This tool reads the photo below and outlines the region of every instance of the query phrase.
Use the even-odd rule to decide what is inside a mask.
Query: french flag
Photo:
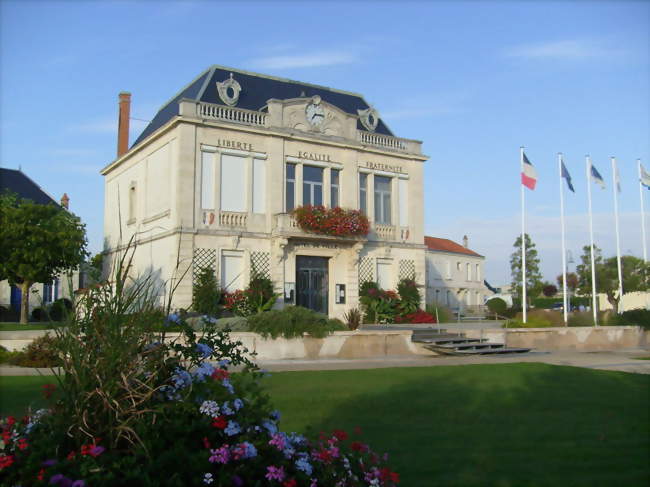
[[[536,171],[534,167],[527,158],[524,152],[522,152],[523,156],[521,178],[522,184],[531,190],[534,190],[537,180],[537,175]]]

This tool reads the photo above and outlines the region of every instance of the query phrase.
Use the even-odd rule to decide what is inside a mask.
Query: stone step
[[[507,348],[503,348],[489,349],[467,350],[458,350],[457,353],[459,355],[479,355],[498,354],[521,353],[526,353],[532,350],[529,348]]]
[[[448,335],[450,336],[442,337],[416,339],[412,338],[412,342],[435,344],[445,345],[475,343],[482,343],[487,341],[487,339],[474,339],[459,337],[456,335]]]
[[[452,349],[457,351],[468,350],[491,349],[503,348],[505,344],[501,343],[479,342],[469,342],[471,343],[453,344],[454,343],[446,344],[433,344],[431,345],[443,349]]]

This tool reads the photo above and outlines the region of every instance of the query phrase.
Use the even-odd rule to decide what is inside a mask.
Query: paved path
[[[262,368],[271,371],[371,369],[375,368],[447,366],[459,365],[533,362],[581,367],[595,369],[650,374],[650,360],[640,360],[636,357],[650,357],[650,350],[640,349],[632,349],[607,352],[587,352],[565,351],[542,352],[538,351],[522,354],[479,356],[419,356],[413,355],[350,360],[339,359],[305,360],[301,359],[275,360],[258,360],[258,365]],[[51,369],[38,369],[9,366],[0,366],[0,376],[25,375],[52,375]]]

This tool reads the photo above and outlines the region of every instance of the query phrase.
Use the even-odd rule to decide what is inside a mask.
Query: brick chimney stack
[[[117,153],[117,157],[120,157],[128,151],[129,141],[129,128],[130,114],[131,94],[128,92],[119,92],[119,109],[118,130]]]
[[[69,210],[69,202],[70,198],[68,197],[67,193],[64,193],[60,200],[61,206],[67,210],[68,208]]]
[[[466,248],[468,248],[468,239],[467,235],[464,235],[463,238],[463,246]]]

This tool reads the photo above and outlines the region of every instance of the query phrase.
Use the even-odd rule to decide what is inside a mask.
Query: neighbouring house
[[[376,280],[383,288],[394,289],[401,278],[412,278],[425,287],[425,242],[423,232],[423,166],[428,157],[421,152],[421,142],[395,136],[379,113],[357,93],[214,65],[203,72],[164,104],[134,143],[129,148],[130,93],[119,94],[118,156],[101,171],[105,181],[104,229],[106,274],[131,240],[136,244],[131,275],[150,275],[157,284],[161,303],[174,287],[173,307],[190,307],[193,286],[201,268],[211,267],[222,287],[229,291],[245,288],[253,272],[267,276],[281,297],[276,305],[297,304],[341,318],[345,311],[358,306],[359,285],[366,280]],[[316,233],[298,224],[292,210],[312,204],[360,211],[370,220],[368,235],[351,235],[332,230]]]
[[[448,239],[425,236],[424,241],[426,248],[426,304],[435,304],[447,306],[451,308],[462,308],[466,309],[483,305],[485,296],[493,293],[485,286],[483,269],[485,257],[468,248],[468,237],[464,236],[462,245]]]
[[[19,198],[28,199],[39,204],[53,204],[68,209],[69,203],[69,198],[65,192],[59,203],[35,182],[19,169],[0,168],[0,194],[6,192],[15,193]],[[35,308],[47,305],[60,298],[72,299],[73,292],[82,285],[83,276],[77,270],[70,273],[62,273],[49,283],[37,283],[31,286],[30,311]],[[8,280],[0,281],[0,306],[6,310],[10,316],[1,319],[18,319],[20,312],[20,306],[22,295],[20,288],[10,285]]]

